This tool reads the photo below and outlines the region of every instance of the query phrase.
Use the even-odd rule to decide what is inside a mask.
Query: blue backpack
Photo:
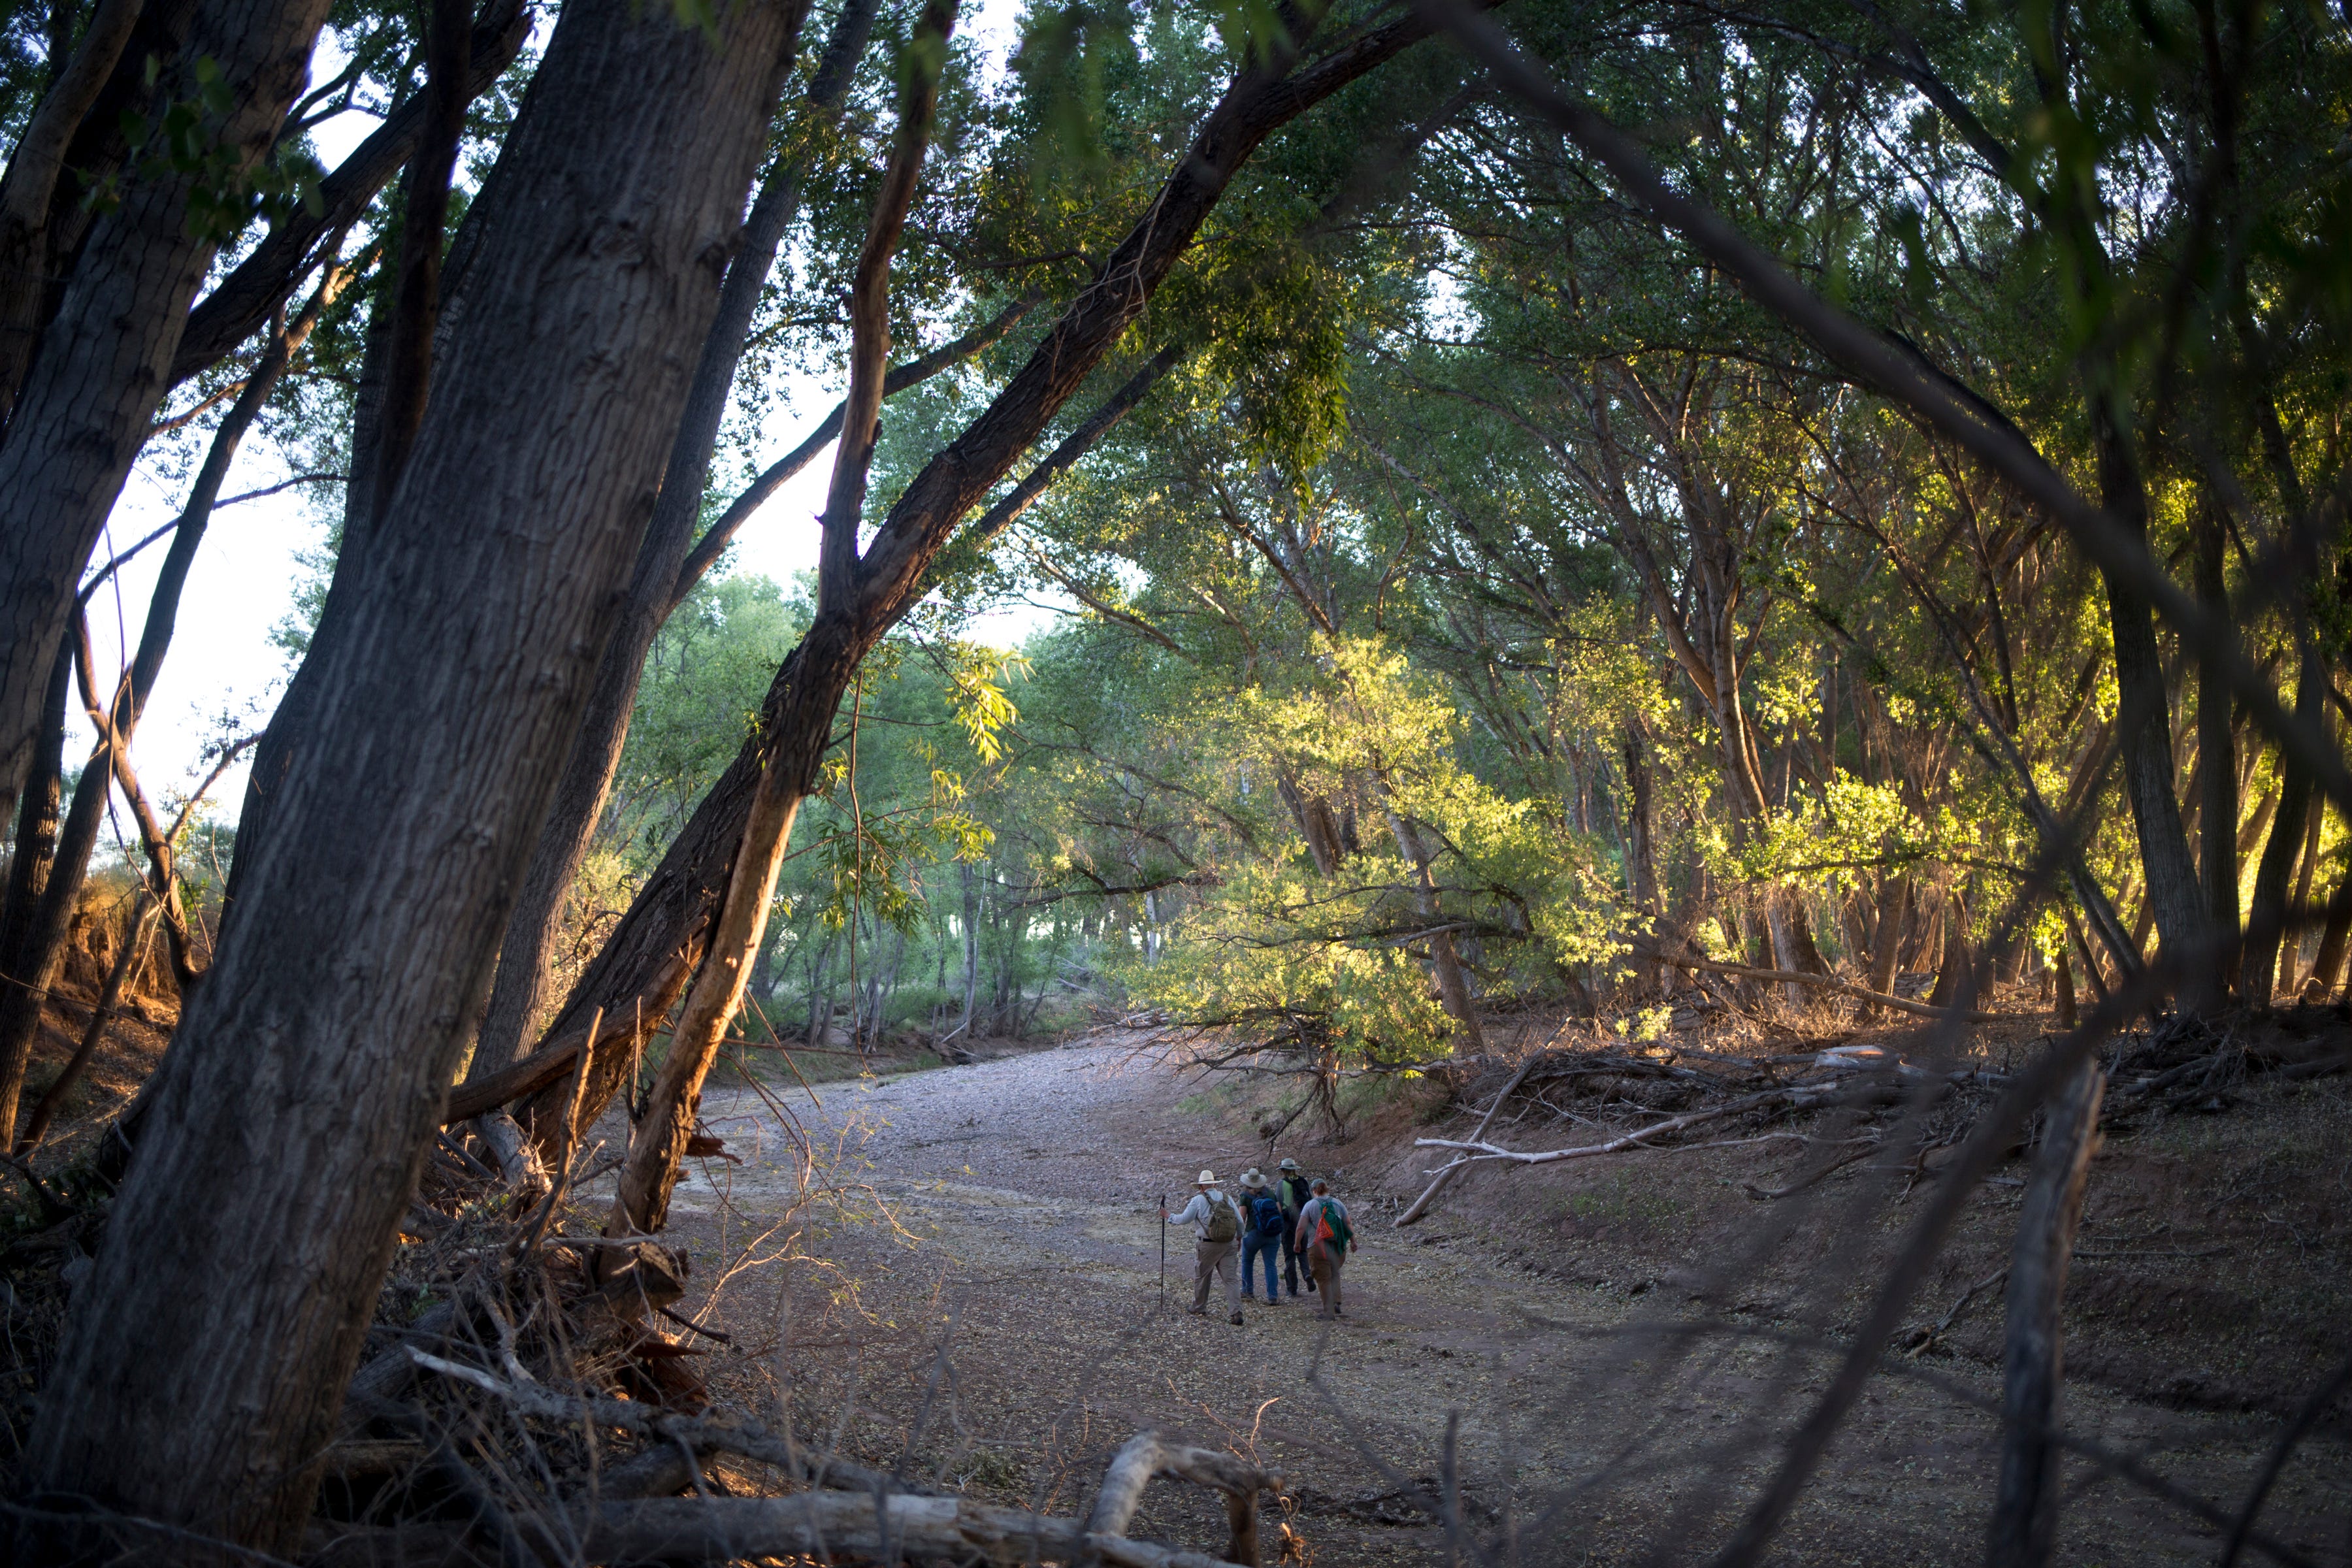
[[[1285,1228],[1285,1217],[1280,1204],[1273,1196],[1262,1194],[1252,1198],[1251,1208],[1254,1229],[1260,1237],[1270,1240],[1278,1240]]]

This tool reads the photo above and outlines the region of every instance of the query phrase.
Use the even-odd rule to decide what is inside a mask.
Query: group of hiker
[[[1192,1226],[1195,1238],[1195,1279],[1191,1314],[1206,1315],[1213,1280],[1222,1280],[1233,1324],[1244,1323],[1241,1301],[1253,1299],[1254,1274],[1262,1262],[1266,1305],[1277,1305],[1276,1256],[1290,1299],[1299,1295],[1303,1262],[1306,1289],[1317,1297],[1320,1318],[1342,1317],[1341,1268],[1353,1240],[1346,1209],[1322,1178],[1307,1179],[1294,1158],[1281,1160],[1274,1182],[1254,1167],[1240,1177],[1241,1197],[1226,1194],[1212,1169],[1201,1170],[1191,1202],[1172,1215],[1162,1204],[1161,1221]]]

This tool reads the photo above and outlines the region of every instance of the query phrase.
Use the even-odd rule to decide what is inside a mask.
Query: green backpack
[[[1337,1201],[1327,1197],[1322,1201],[1318,1212],[1316,1240],[1321,1242],[1338,1257],[1344,1258],[1352,1244],[1352,1235],[1345,1210]]]
[[[1212,1244],[1231,1243],[1240,1236],[1242,1226],[1240,1215],[1230,1198],[1219,1194],[1210,1198],[1210,1215],[1205,1226],[1205,1239]]]

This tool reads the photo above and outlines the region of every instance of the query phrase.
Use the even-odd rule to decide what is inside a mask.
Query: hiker
[[[1311,1197],[1301,1212],[1296,1227],[1295,1243],[1297,1251],[1306,1257],[1319,1298],[1318,1317],[1342,1317],[1339,1270],[1353,1239],[1344,1205],[1329,1193],[1328,1182],[1318,1177],[1310,1184]]]
[[[1212,1170],[1203,1168],[1197,1178],[1195,1194],[1181,1211],[1171,1216],[1163,1205],[1160,1212],[1163,1223],[1170,1221],[1192,1225],[1196,1239],[1195,1294],[1189,1313],[1205,1316],[1212,1277],[1223,1279],[1232,1322],[1239,1326],[1244,1321],[1240,1306],[1241,1288],[1234,1265],[1238,1241],[1247,1226],[1238,1204],[1223,1193]]]
[[[1309,1184],[1296,1158],[1285,1157],[1279,1163],[1276,1194],[1285,1218],[1281,1242],[1284,1279],[1290,1297],[1299,1294],[1300,1268],[1293,1235],[1302,1210],[1312,1196]],[[1306,1287],[1311,1293],[1315,1287],[1310,1269]]]
[[[1273,1194],[1265,1176],[1254,1167],[1240,1179],[1244,1191],[1244,1206],[1249,1224],[1244,1237],[1240,1271],[1242,1297],[1252,1300],[1255,1267],[1262,1258],[1267,1305],[1277,1304],[1281,1299],[1276,1289],[1276,1256],[1284,1247],[1284,1238],[1288,1227],[1280,1202]]]

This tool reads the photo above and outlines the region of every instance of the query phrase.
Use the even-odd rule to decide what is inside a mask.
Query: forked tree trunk
[[[417,444],[336,638],[320,637],[296,681],[318,689],[319,742],[285,788],[207,983],[191,998],[94,1270],[44,1391],[24,1481],[193,1532],[173,1544],[185,1562],[244,1557],[201,1537],[283,1555],[299,1551],[323,1456],[408,1202],[489,978],[490,953],[644,530],[688,378],[674,345],[698,341],[716,306],[720,266],[765,138],[793,15],[771,4],[728,7],[717,40],[629,0],[572,0],[564,7],[499,163],[478,199],[497,211]]]
[[[802,795],[772,768],[757,790],[737,863],[731,896],[716,924],[709,954],[694,981],[672,1036],[671,1051],[655,1079],[619,1177],[604,1235],[615,1237],[649,1234],[666,1226],[669,1203],[695,1124],[704,1082],[744,994],[748,966],[744,955],[756,952],[763,937],[767,910]]]
[[[194,294],[218,248],[194,199],[222,177],[239,178],[269,151],[287,107],[300,86],[328,0],[205,0],[179,60],[163,65],[162,84],[178,100],[197,96],[196,62],[209,58],[235,97],[213,134],[225,168],[145,175],[126,184],[118,205],[97,218],[66,290],[34,353],[0,449],[0,821],[12,819],[38,744],[52,657],[68,629],[78,580],[152,422]]]

